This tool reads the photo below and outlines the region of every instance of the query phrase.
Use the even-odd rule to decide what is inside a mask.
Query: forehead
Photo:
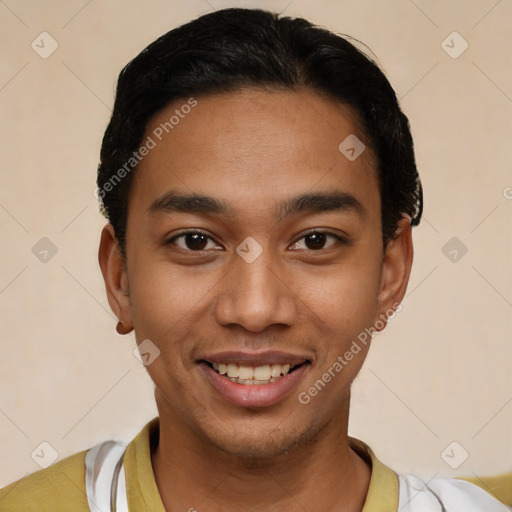
[[[371,208],[379,203],[378,183],[371,151],[362,143],[365,139],[357,115],[350,107],[333,101],[308,90],[296,91],[270,91],[258,89],[250,89],[233,93],[197,97],[192,101],[188,98],[175,101],[157,114],[148,124],[143,142],[151,139],[153,147],[139,164],[132,188],[129,207],[147,207],[168,190],[177,190],[184,193],[214,196],[230,203],[234,209],[250,205],[255,212],[283,197],[333,189],[347,191]],[[357,159],[352,158],[363,149]]]

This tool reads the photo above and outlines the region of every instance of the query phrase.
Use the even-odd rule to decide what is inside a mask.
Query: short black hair
[[[415,226],[419,223],[423,208],[422,187],[416,167],[412,138],[408,119],[400,109],[395,92],[378,65],[347,39],[300,18],[282,17],[271,12],[257,9],[229,8],[204,15],[161,36],[124,67],[119,76],[113,112],[103,139],[97,178],[98,193],[103,213],[113,226],[120,249],[125,256],[128,197],[137,161],[133,158],[141,143],[148,123],[154,115],[176,99],[219,93],[229,93],[249,87],[260,87],[289,90],[310,89],[351,107],[359,116],[364,134],[376,161],[381,198],[382,230],[384,245],[396,236],[397,222],[407,213]]]

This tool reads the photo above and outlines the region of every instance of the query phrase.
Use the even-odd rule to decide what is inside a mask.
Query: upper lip
[[[311,358],[307,356],[287,353],[273,350],[274,351],[254,352],[232,351],[228,351],[205,355],[198,360],[219,364],[235,364],[241,366],[260,366],[276,364],[289,364],[293,366],[307,362],[311,362]]]

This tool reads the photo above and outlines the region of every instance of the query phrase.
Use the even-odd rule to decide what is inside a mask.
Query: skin
[[[383,249],[379,192],[373,157],[368,147],[359,158],[350,162],[337,147],[351,133],[364,140],[356,114],[351,109],[306,89],[300,92],[248,89],[234,93],[197,98],[198,104],[140,163],[130,192],[125,262],[119,251],[112,226],[105,226],[98,255],[111,307],[127,331],[134,328],[138,343],[149,338],[162,352],[147,368],[155,386],[155,395],[160,417],[160,439],[151,459],[158,488],[166,511],[188,510],[319,511],[362,511],[372,469],[350,448],[347,435],[350,387],[365,359],[368,345],[306,406],[298,402],[298,394],[312,386],[363,331],[404,298],[413,257],[410,218],[400,221],[396,238]],[[269,349],[307,356],[311,362],[296,388],[274,406],[247,408],[228,403],[206,379],[196,360],[203,354],[231,350],[261,351]],[[305,193],[350,193],[362,206],[361,212],[351,208],[338,211],[301,211],[279,218],[275,205]],[[179,193],[204,195],[225,201],[231,210],[223,214],[150,210],[153,203],[171,190]],[[256,260],[248,264],[235,251],[244,238],[253,237],[264,250]],[[210,238],[202,253],[187,247],[185,238],[172,238],[186,231],[200,230]],[[309,248],[304,237],[311,228],[346,238],[348,245],[328,235],[317,250]],[[175,101],[149,122],[145,138],[187,100]]]

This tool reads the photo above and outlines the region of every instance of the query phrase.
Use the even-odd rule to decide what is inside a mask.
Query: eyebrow
[[[279,221],[289,216],[307,212],[317,213],[326,212],[353,212],[363,217],[366,212],[365,207],[351,194],[341,191],[332,191],[323,193],[306,193],[283,201],[278,204],[274,213]],[[184,194],[174,191],[170,191],[153,202],[149,208],[150,212],[155,214],[160,212],[169,213],[175,212],[220,215],[227,215],[232,214],[233,210],[226,201],[208,196],[195,194]]]

